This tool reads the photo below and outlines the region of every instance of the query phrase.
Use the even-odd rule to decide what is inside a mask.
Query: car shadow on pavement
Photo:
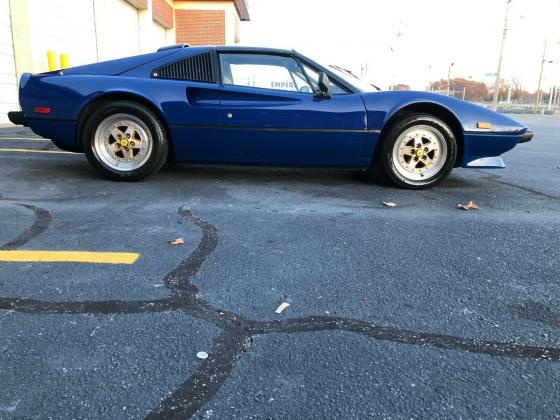
[[[542,303],[534,301],[528,301],[523,303],[511,306],[511,308],[516,315],[520,318],[536,322],[542,323],[555,328],[560,328],[560,313],[551,307]]]

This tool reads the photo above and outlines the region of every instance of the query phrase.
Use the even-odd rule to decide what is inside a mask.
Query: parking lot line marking
[[[77,153],[64,151],[38,150],[30,149],[8,148],[0,148],[0,152],[6,152],[27,153],[34,153],[55,154],[65,154],[78,155]]]
[[[46,251],[24,250],[0,250],[0,262],[70,262],[83,263],[106,264],[124,264],[131,265],[139,258],[139,253],[115,252],[97,252],[75,251]]]

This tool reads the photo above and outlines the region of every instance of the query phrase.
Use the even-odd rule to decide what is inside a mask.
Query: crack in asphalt
[[[191,417],[215,396],[232,372],[236,363],[249,350],[255,336],[274,333],[286,334],[336,330],[361,334],[374,339],[404,344],[504,357],[560,362],[560,348],[521,345],[510,342],[493,341],[414,331],[385,326],[350,318],[327,316],[313,316],[274,321],[265,321],[248,319],[233,312],[213,306],[202,298],[197,287],[191,280],[198,272],[210,254],[216,249],[219,238],[217,230],[213,225],[195,216],[187,208],[179,207],[179,216],[202,229],[202,237],[197,247],[173,270],[164,277],[164,284],[171,294],[167,299],[131,301],[122,300],[104,301],[80,301],[58,302],[32,299],[0,298],[0,309],[35,314],[73,314],[118,315],[179,310],[193,317],[212,323],[223,331],[215,338],[209,355],[189,378],[159,404],[146,418],[151,419],[174,419]],[[0,249],[15,249],[26,243],[47,229],[52,218],[48,210],[25,204],[18,204],[35,212],[35,221],[32,226],[13,240],[3,245]]]
[[[22,206],[33,211],[35,215],[35,220],[31,227],[26,230],[13,240],[1,246],[0,245],[0,250],[14,250],[22,246],[47,229],[52,219],[51,213],[44,209],[32,205],[24,204],[19,204]]]

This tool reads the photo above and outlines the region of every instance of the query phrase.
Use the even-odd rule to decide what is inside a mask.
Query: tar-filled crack
[[[144,313],[180,310],[191,316],[214,324],[223,331],[214,338],[210,355],[183,384],[163,400],[146,418],[150,419],[187,418],[192,416],[213,398],[231,374],[236,363],[249,350],[255,336],[274,333],[287,334],[335,330],[356,333],[375,339],[410,345],[436,348],[505,357],[541,360],[556,362],[560,361],[560,348],[521,345],[508,342],[485,340],[406,330],[348,318],[329,316],[314,316],[274,321],[264,321],[248,319],[231,311],[213,306],[202,298],[196,285],[191,281],[218,244],[218,232],[213,225],[195,216],[187,208],[179,208],[179,216],[197,226],[203,231],[200,243],[176,268],[165,276],[164,283],[171,295],[166,299],[133,301],[120,300],[102,301],[53,302],[32,299],[0,298],[0,309],[35,314],[76,314],[113,315]],[[13,240],[0,248],[4,249],[14,249],[21,246],[48,228],[51,217],[49,211],[33,206],[21,204],[35,213],[35,221],[31,227]]]
[[[33,225],[11,241],[1,246],[0,245],[0,250],[14,250],[20,247],[47,229],[52,218],[50,213],[46,210],[32,205],[24,204],[19,204],[22,206],[33,211],[35,215],[35,219]]]

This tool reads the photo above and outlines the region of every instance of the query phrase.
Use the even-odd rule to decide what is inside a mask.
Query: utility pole
[[[535,99],[534,114],[538,113],[538,109],[542,98],[542,94],[541,90],[542,80],[543,76],[544,66],[546,59],[547,39],[545,39],[541,64],[541,66],[538,85],[537,91],[537,95]]]
[[[502,40],[499,57],[497,70],[496,74],[492,106],[493,110],[496,110],[498,101],[499,88],[501,80],[501,70],[503,58],[503,53],[507,37],[509,13],[511,0],[506,0],[506,10],[505,14]]]

